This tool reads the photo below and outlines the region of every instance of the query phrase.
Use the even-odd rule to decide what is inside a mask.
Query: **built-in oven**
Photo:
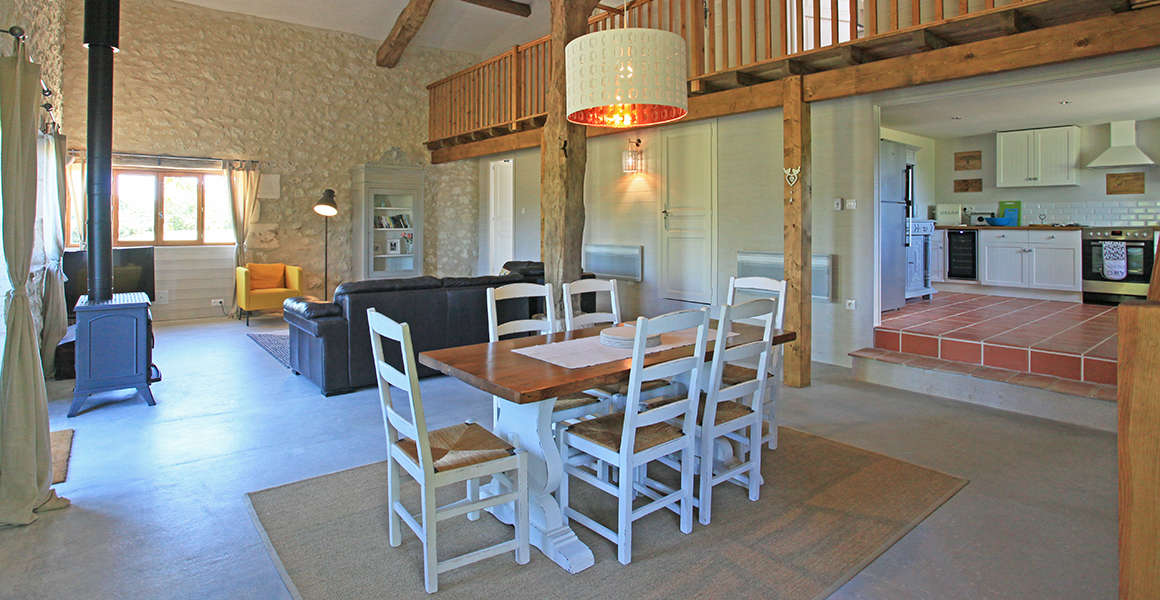
[[[977,270],[977,230],[971,229],[948,229],[946,233],[947,237],[946,248],[946,279],[975,281],[978,279]]]
[[[1082,230],[1082,272],[1084,301],[1091,303],[1118,303],[1124,300],[1146,297],[1152,273],[1155,251],[1155,235],[1151,227],[1132,227],[1126,228],[1104,227],[1089,227]]]

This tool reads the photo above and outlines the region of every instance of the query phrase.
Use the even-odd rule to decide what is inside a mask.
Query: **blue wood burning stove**
[[[150,390],[151,372],[151,327],[149,310],[150,302],[148,295],[142,292],[116,294],[108,301],[90,301],[88,296],[80,296],[76,306],[76,382],[73,402],[67,416],[74,417],[90,395],[99,392],[132,388],[137,390],[151,407],[156,404]]]

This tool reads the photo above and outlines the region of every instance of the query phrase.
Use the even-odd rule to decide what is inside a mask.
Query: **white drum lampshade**
[[[567,100],[567,120],[586,125],[618,128],[658,124],[678,120],[687,114],[687,54],[685,41],[677,34],[656,29],[628,28],[594,32],[575,39],[566,46]]]

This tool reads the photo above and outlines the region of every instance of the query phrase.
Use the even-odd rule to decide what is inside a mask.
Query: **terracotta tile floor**
[[[957,373],[983,379],[1062,393],[1113,402],[1117,401],[1117,387],[1112,385],[1078,381],[1060,377],[1036,374],[961,362],[936,359],[922,355],[891,351],[877,348],[865,348],[848,353],[853,356],[928,370]]]
[[[1104,385],[1116,385],[1117,331],[1116,307],[1108,306],[962,293],[938,293],[933,299],[909,301],[903,309],[882,314],[882,325],[875,331],[875,346],[881,349],[912,354],[937,359],[979,364],[992,368]]]

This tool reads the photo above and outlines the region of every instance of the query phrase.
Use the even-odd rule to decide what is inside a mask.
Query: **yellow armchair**
[[[250,313],[266,310],[281,309],[284,299],[303,295],[303,282],[302,271],[300,267],[278,264],[261,264],[249,263],[244,267],[236,267],[236,278],[237,300],[240,311],[239,318],[244,315],[248,327]]]

